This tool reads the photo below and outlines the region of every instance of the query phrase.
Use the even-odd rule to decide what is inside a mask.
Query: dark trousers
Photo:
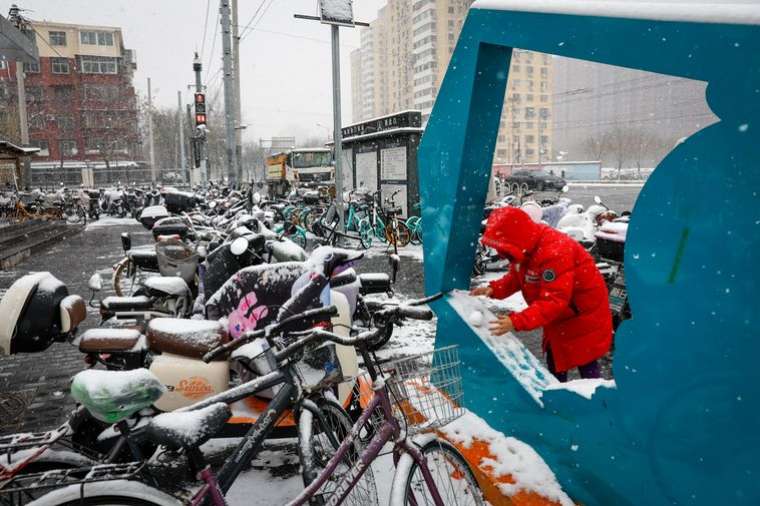
[[[597,360],[594,360],[578,367],[581,378],[585,379],[590,378],[601,378],[601,369]],[[547,366],[550,372],[561,382],[567,382],[567,372],[557,372],[555,366],[551,349],[548,347],[546,356]]]

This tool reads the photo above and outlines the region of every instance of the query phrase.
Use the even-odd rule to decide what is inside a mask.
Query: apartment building
[[[95,162],[133,160],[139,154],[138,135],[137,102],[132,80],[136,66],[134,52],[124,47],[122,32],[119,28],[32,21],[39,53],[39,63],[24,65],[25,91],[30,144],[41,149],[33,163],[33,172],[36,167],[83,164],[89,161]],[[15,65],[10,65],[0,73],[0,83],[5,101],[6,113],[16,113],[14,105],[17,99]]]
[[[377,19],[361,31],[361,59],[355,64],[361,67],[359,82],[352,82],[352,101],[362,105],[353,109],[353,121],[357,122],[409,109],[421,110],[424,125],[430,114],[472,0],[390,0],[378,13]],[[527,163],[548,160],[551,155],[553,130],[551,126],[552,60],[550,56],[524,51],[514,51],[504,109],[494,157],[495,163]]]

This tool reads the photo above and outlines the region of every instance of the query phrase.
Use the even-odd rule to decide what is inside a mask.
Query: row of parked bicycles
[[[402,302],[391,296],[400,263],[398,255],[389,255],[389,272],[357,273],[363,252],[320,244],[310,253],[290,239],[285,221],[254,193],[215,188],[205,193],[165,193],[163,205],[145,206],[138,219],[152,233],[153,243],[134,248],[129,234],[121,235],[125,258],[116,264],[112,281],[117,294],[98,300],[103,289],[101,276],[92,275],[90,301],[68,293],[67,287],[48,272],[19,278],[0,301],[0,314],[9,316],[10,333],[0,332],[0,354],[40,353],[59,340],[77,346],[88,368],[73,377],[70,394],[79,404],[66,422],[46,432],[15,434],[0,437],[0,505],[113,504],[125,505],[226,504],[226,496],[254,459],[284,437],[295,442],[304,489],[287,504],[379,504],[377,468],[371,464],[390,451],[395,466],[390,495],[390,504],[485,504],[474,475],[458,449],[436,435],[436,429],[463,415],[460,364],[455,346],[393,360],[380,360],[376,354],[405,320],[434,318],[427,304],[440,295]],[[233,451],[217,460],[205,443],[214,438],[240,437]],[[98,327],[79,334],[90,305],[99,315]]]
[[[339,219],[335,202],[324,198],[324,194],[317,191],[309,191],[302,194],[294,193],[276,209],[283,221],[295,228],[292,235],[295,241],[305,245],[309,233],[321,239],[331,240],[335,236],[345,239],[352,239],[363,248],[367,249],[377,242],[383,243],[395,249],[412,244],[419,245],[422,241],[422,219],[418,216],[403,217],[403,209],[395,202],[399,191],[395,191],[383,198],[380,192],[346,191],[343,199],[345,208],[344,213],[345,233],[336,233],[336,224]]]

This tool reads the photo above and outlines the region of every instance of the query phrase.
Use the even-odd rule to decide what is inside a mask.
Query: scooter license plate
[[[627,297],[627,293],[623,288],[613,287],[609,295],[609,299],[610,309],[613,311],[621,311],[625,303]]]

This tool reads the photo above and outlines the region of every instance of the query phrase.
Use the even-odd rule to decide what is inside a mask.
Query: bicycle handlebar
[[[337,307],[333,306],[329,306],[308,310],[287,318],[277,323],[272,324],[258,330],[246,332],[239,337],[225,344],[219,346],[206,353],[201,359],[207,363],[224,354],[232,351],[260,337],[265,337],[276,334],[294,323],[298,323],[307,325],[319,322],[337,315],[338,313]]]

